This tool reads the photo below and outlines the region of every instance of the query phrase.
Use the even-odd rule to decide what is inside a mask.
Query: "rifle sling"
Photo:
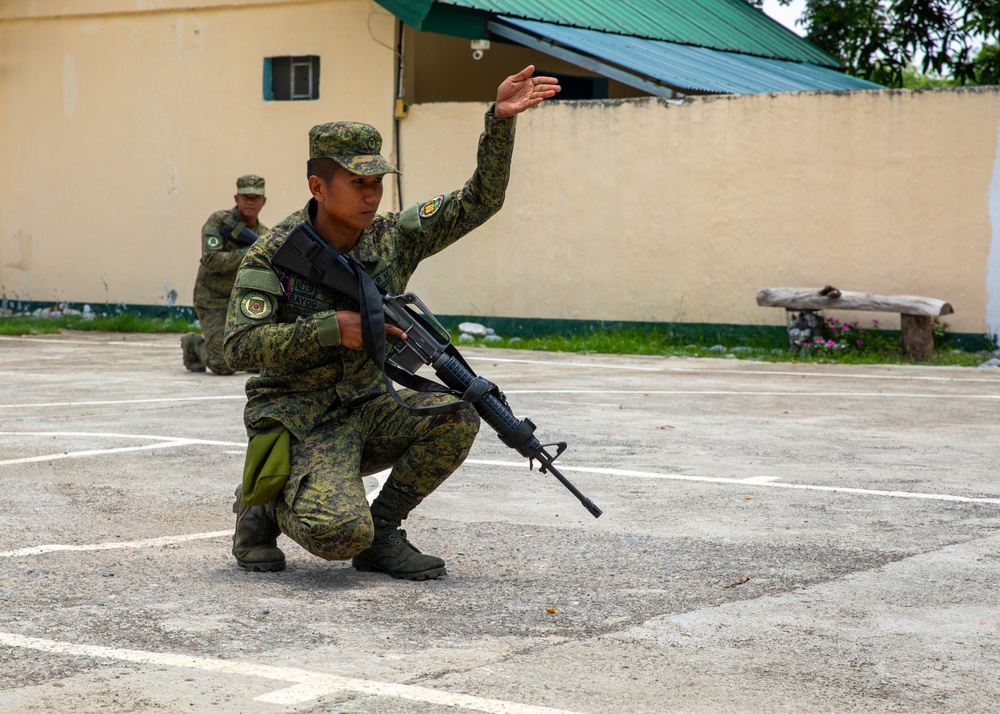
[[[386,389],[396,402],[407,409],[415,416],[429,416],[454,413],[462,406],[460,401],[430,407],[412,407],[401,398],[393,385],[393,381],[416,391],[446,393],[458,396],[456,392],[440,384],[409,373],[391,364],[386,362],[385,337],[385,316],[382,307],[382,297],[377,286],[354,256],[345,256],[359,279],[359,287],[362,340],[364,350],[381,371]]]

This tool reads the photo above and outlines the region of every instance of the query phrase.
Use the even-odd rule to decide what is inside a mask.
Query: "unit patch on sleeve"
[[[419,212],[420,218],[429,218],[436,214],[444,202],[444,195],[438,195],[433,199],[421,205]]]
[[[214,235],[210,235],[206,241],[207,245],[210,249],[214,249],[220,247],[222,243],[220,238]]]
[[[272,308],[270,300],[263,293],[252,292],[243,297],[240,304],[242,313],[247,317],[254,320],[261,320],[266,318],[272,313]]]

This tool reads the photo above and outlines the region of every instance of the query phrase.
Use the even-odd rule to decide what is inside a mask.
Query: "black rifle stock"
[[[450,336],[414,293],[390,295],[378,287],[384,321],[397,326],[407,334],[407,339],[390,340],[385,353],[385,361],[396,367],[394,378],[398,377],[398,370],[413,377],[421,365],[428,365],[449,390],[472,404],[485,422],[495,430],[503,443],[529,459],[529,468],[537,459],[540,472],[552,474],[574,495],[595,518],[602,514],[601,509],[582,493],[554,467],[554,462],[567,447],[565,442],[541,444],[534,434],[536,425],[528,419],[518,419],[512,412],[504,395],[495,384],[475,374],[450,341]],[[303,221],[294,228],[271,259],[275,266],[299,275],[314,284],[328,287],[363,305],[361,281],[370,278],[356,265],[325,242],[308,222]],[[555,447],[554,455],[547,450]]]
[[[223,238],[230,238],[241,245],[248,246],[252,246],[259,236],[242,223],[233,224],[225,222],[219,232]],[[232,235],[236,226],[242,226],[241,230],[236,235]]]

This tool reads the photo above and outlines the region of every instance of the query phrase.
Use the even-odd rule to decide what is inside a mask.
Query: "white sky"
[[[794,0],[789,6],[782,6],[775,0],[764,0],[763,11],[769,16],[802,37],[805,34],[803,28],[796,26],[795,21],[799,19],[803,12],[805,4],[805,0]]]

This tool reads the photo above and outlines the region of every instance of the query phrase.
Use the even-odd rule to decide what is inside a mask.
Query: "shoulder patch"
[[[213,249],[219,248],[222,244],[222,240],[219,236],[211,235],[206,238],[206,244],[208,248]]]
[[[431,200],[421,205],[419,209],[419,213],[420,217],[425,219],[434,216],[444,203],[444,195],[439,195]]]
[[[271,271],[263,268],[244,268],[238,271],[235,281],[234,288],[242,288],[253,289],[270,293],[274,295],[279,295],[283,293],[279,277]]]
[[[270,316],[273,310],[270,298],[263,293],[251,292],[246,295],[241,299],[240,306],[241,312],[247,317],[254,320],[263,320]]]

